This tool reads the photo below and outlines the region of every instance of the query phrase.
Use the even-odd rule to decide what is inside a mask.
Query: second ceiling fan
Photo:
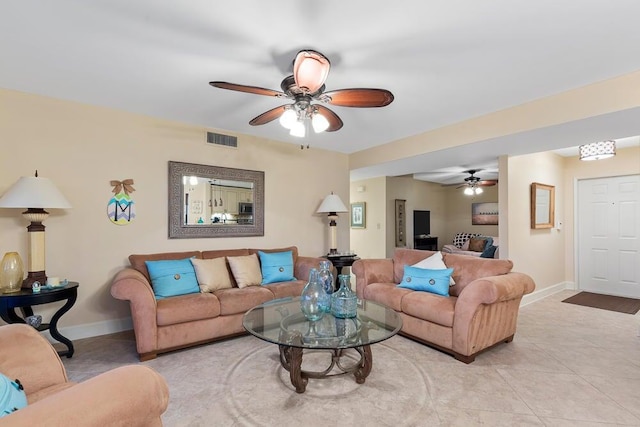
[[[291,135],[301,137],[306,136],[306,123],[310,122],[315,132],[333,132],[342,128],[343,122],[337,114],[322,104],[313,103],[313,101],[336,106],[361,108],[382,107],[390,104],[394,99],[393,93],[385,89],[357,88],[341,89],[325,92],[325,84],[330,68],[330,61],[322,54],[313,50],[303,50],[297,53],[293,63],[293,74],[284,78],[280,85],[281,91],[220,81],[212,81],[209,85],[219,88],[267,96],[289,99],[293,102],[276,107],[261,114],[251,120],[248,124],[255,126],[266,124],[276,119],[280,119],[280,124],[290,130]]]

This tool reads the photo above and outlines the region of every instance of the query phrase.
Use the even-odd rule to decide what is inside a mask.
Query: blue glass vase
[[[320,267],[319,274],[318,272],[319,279],[323,284],[325,291],[329,296],[333,293],[334,289],[334,276],[332,272],[332,265],[331,261],[321,261],[319,265]],[[326,311],[329,312],[330,310],[330,300],[328,305],[327,303]]]
[[[337,318],[349,318],[356,317],[357,313],[357,298],[356,294],[352,292],[350,285],[350,275],[339,275],[340,288],[331,295],[331,314]]]
[[[300,301],[301,310],[305,317],[310,321],[316,321],[321,319],[328,310],[330,303],[329,295],[325,291],[323,283],[319,280],[318,271],[316,268],[311,268],[308,282],[303,289],[301,294]]]

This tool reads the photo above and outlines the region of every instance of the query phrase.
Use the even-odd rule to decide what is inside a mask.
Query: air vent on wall
[[[207,132],[207,142],[213,144],[231,147],[237,147],[237,137],[210,132]]]

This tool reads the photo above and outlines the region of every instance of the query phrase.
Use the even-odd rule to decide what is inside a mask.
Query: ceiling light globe
[[[287,109],[280,117],[279,121],[282,126],[287,129],[292,129],[292,128],[295,124],[297,121],[297,116],[296,112],[292,109]]]
[[[470,187],[468,187],[464,189],[464,194],[467,195],[473,195],[474,193],[473,189]]]
[[[316,112],[313,116],[312,121],[312,125],[315,132],[318,133],[324,132],[329,126],[329,121],[322,115]]]
[[[297,137],[305,137],[306,132],[305,129],[304,123],[300,121],[296,121],[293,125],[290,130],[290,135]]]
[[[478,195],[483,193],[483,189],[479,187],[476,187],[475,190],[475,194]]]

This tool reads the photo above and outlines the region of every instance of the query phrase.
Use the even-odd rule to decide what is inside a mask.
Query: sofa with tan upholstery
[[[299,256],[297,247],[292,247],[277,249],[237,249],[164,253],[128,256],[131,266],[118,272],[112,282],[111,293],[116,299],[129,300],[138,355],[142,361],[155,358],[157,354],[247,333],[242,326],[242,319],[245,312],[254,307],[269,300],[300,295],[308,279],[310,268],[318,268],[320,262],[323,258]],[[160,299],[156,299],[145,261],[172,260],[192,258],[205,259],[224,258],[232,287],[208,292],[200,292]],[[296,280],[264,285],[239,287],[229,264],[229,257],[246,257],[259,251],[270,253],[288,251],[293,252],[294,274]]]
[[[399,312],[404,322],[400,334],[416,340],[447,353],[466,363],[471,363],[478,353],[501,342],[510,342],[515,335],[520,302],[523,296],[534,291],[535,285],[531,277],[525,274],[511,271],[514,264],[509,260],[481,258],[452,254],[441,254],[446,268],[453,268],[452,277],[456,284],[449,288],[449,296],[443,296],[428,292],[401,288],[397,286],[403,279],[405,265],[411,266],[437,253],[432,251],[405,249],[396,249],[393,258],[383,259],[361,259],[353,264],[352,270],[356,277],[356,291],[359,298],[384,304]]]
[[[68,380],[64,366],[52,345],[32,327],[25,324],[11,324],[0,327],[0,372],[13,381],[17,379],[22,385],[27,398],[27,406],[0,418],[0,426],[23,427],[46,426],[106,426],[149,427],[162,425],[161,416],[167,408],[169,397],[167,385],[163,377],[151,368],[141,365],[128,365],[111,370],[80,383],[75,383]]]

